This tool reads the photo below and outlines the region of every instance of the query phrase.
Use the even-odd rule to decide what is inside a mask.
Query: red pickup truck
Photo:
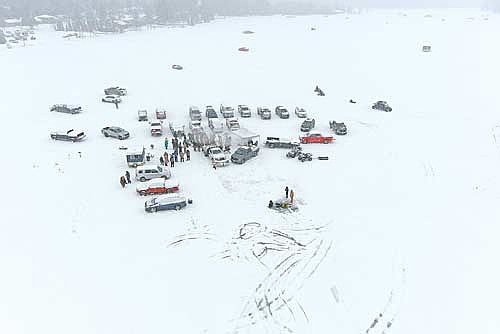
[[[317,132],[310,132],[303,136],[299,136],[300,143],[304,144],[313,143],[322,143],[327,144],[332,143],[334,139],[333,136],[323,136],[321,133]]]
[[[155,194],[171,193],[179,191],[179,185],[177,181],[171,179],[167,180],[160,178],[156,178],[146,182],[138,184],[136,188],[137,193],[142,196],[146,195]]]

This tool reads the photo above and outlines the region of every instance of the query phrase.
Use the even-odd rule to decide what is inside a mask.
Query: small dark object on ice
[[[356,103],[358,103],[352,99],[351,100],[350,98],[349,103],[355,104]]]

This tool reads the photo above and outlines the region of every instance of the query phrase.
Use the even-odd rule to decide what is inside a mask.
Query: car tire
[[[106,132],[104,132],[104,136],[107,137],[109,137],[109,134]]]
[[[151,212],[152,212],[156,213],[158,210],[156,207],[152,209]]]
[[[330,142],[328,140],[323,140],[325,141],[322,143],[327,144]]]
[[[162,175],[161,178],[164,178],[162,179],[167,180],[168,179],[166,175]]]
[[[140,191],[139,194],[141,196],[145,196],[146,194],[146,192],[144,191]]]
[[[140,180],[141,182],[145,182],[146,180],[146,178],[145,177],[141,177]]]
[[[179,211],[181,208],[178,204],[175,208],[176,211]]]

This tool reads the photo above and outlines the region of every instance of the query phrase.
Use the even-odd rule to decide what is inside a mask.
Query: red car
[[[166,119],[166,111],[163,109],[157,109],[156,112],[156,118],[159,119]]]
[[[249,48],[245,47],[240,47],[238,50],[242,52],[248,52],[249,50]]]
[[[322,143],[327,144],[332,143],[334,139],[333,136],[323,136],[321,133],[317,132],[310,132],[303,136],[299,136],[300,143],[304,144],[313,143]]]
[[[170,180],[166,180],[162,178],[156,178],[146,182],[138,184],[136,188],[137,193],[142,196],[146,195],[155,194],[171,193],[179,191],[179,185],[177,181],[169,179]]]

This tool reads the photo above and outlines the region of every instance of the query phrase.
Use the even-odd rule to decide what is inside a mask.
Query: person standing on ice
[[[186,149],[186,155],[187,161],[190,161],[190,150],[188,149]]]
[[[165,160],[164,160],[163,156],[160,156],[159,162],[160,160],[160,165],[164,165],[165,164]]]
[[[293,190],[290,190],[290,203],[293,204],[294,199],[294,195],[295,195]]]
[[[165,137],[165,143],[164,141],[165,150],[168,150],[168,146],[169,142],[167,137]]]
[[[180,154],[180,162],[184,162],[184,153],[181,149]]]
[[[126,180],[124,176],[121,176],[120,179],[120,183],[122,187],[123,188],[124,188],[126,184]]]
[[[285,195],[288,200],[289,190],[289,189],[287,185],[285,188]]]
[[[130,176],[130,172],[128,170],[125,172],[125,176],[128,184],[129,183],[130,185],[131,181]]]
[[[174,166],[175,159],[173,155],[173,153],[170,158],[170,167],[173,168]]]
[[[167,166],[169,161],[169,157],[168,152],[165,151],[163,156],[165,164],[165,166]]]

